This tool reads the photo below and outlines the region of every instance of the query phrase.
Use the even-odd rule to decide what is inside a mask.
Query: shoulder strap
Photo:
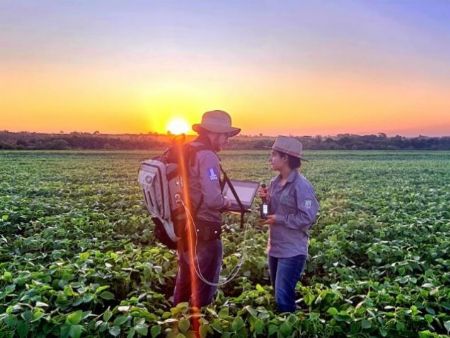
[[[237,202],[241,210],[241,211],[245,211],[245,210],[241,201],[237,193],[228,176],[224,170],[223,169],[221,165],[220,164],[220,168],[223,174],[224,178],[224,182],[228,184],[231,191],[232,191],[233,195]]]
[[[244,208],[242,203],[235,189],[228,176],[220,164],[220,169],[223,174],[224,178],[224,184],[226,183],[229,185],[230,189],[232,192],[234,197],[238,203],[239,206],[241,210],[240,213],[240,226],[242,230],[244,226],[244,215],[246,211]]]
[[[187,162],[190,166],[194,166],[195,164],[196,155],[199,151],[206,150],[211,150],[209,147],[201,143],[197,142],[191,142],[185,144],[183,149],[184,153],[187,158]]]
[[[192,168],[195,164],[196,155],[199,151],[204,150],[208,150],[210,149],[206,146],[200,143],[191,142],[184,145],[183,149],[185,157],[186,156],[187,157],[186,162]],[[194,211],[194,217],[196,217],[200,209],[204,202],[203,195],[201,195],[199,203],[196,207]]]

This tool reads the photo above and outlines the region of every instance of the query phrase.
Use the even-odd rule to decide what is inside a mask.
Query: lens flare
[[[196,256],[195,247],[196,243],[195,224],[193,224],[190,217],[187,217],[186,224],[187,245],[191,285],[191,295],[190,300],[191,306],[190,310],[191,314],[191,325],[194,331],[195,337],[200,337],[199,331],[200,325],[200,311],[201,307],[200,298],[200,286],[196,271],[195,272]],[[185,183],[183,186],[183,196],[189,196],[188,175],[188,171],[186,167],[186,163],[182,149],[182,142],[174,144],[178,148],[177,152],[178,156],[178,162],[180,165],[180,171],[182,179]],[[186,206],[190,215],[192,210],[191,203],[191,199],[186,197]],[[179,242],[178,252],[182,248],[180,247],[181,243]]]

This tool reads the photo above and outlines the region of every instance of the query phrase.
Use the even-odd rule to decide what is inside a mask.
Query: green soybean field
[[[319,217],[311,232],[308,262],[301,281],[297,286],[297,312],[289,314],[277,314],[266,262],[267,228],[259,224],[258,197],[253,206],[256,211],[246,216],[244,230],[240,227],[238,215],[224,214],[224,260],[221,275],[225,279],[243,259],[237,277],[220,288],[212,305],[201,309],[200,332],[201,337],[449,337],[450,326],[450,151],[306,151],[309,161],[302,164],[302,172],[314,186],[321,206]],[[184,303],[172,308],[171,299],[177,267],[176,254],[154,240],[152,223],[143,203],[143,196],[136,179],[140,161],[154,156],[156,152],[1,151],[0,156],[0,337],[195,337],[190,322],[190,308]],[[223,166],[231,178],[253,180],[267,183],[276,174],[268,168],[268,151],[225,151],[220,154]]]

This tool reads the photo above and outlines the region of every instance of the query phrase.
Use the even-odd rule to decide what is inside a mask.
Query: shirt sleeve
[[[304,185],[305,186],[296,185],[295,189],[296,209],[295,213],[285,214],[287,215],[277,214],[275,216],[275,220],[277,224],[283,225],[289,228],[294,229],[298,229],[303,231],[307,231],[314,223],[316,219],[319,208],[319,204],[315,195],[314,191],[311,187]]]
[[[198,155],[199,165],[199,172],[201,188],[203,200],[203,205],[207,207],[212,209],[219,210],[223,208],[224,204],[224,198],[221,191],[220,182],[220,171],[219,160],[215,153],[211,151],[203,151]]]

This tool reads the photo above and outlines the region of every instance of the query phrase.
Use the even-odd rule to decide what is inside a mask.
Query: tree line
[[[167,148],[173,140],[173,136],[153,133],[143,134],[130,134],[116,135],[102,134],[98,132],[92,133],[83,133],[75,132],[67,134],[54,134],[0,131],[0,149],[13,150],[139,150],[155,150]],[[341,134],[336,136],[299,136],[298,138],[303,144],[305,149],[316,150],[437,150],[450,150],[450,136],[440,137],[433,137],[419,136],[410,138],[398,135],[390,137],[382,133],[370,135]],[[228,149],[266,149],[272,145],[274,137],[260,135],[256,136],[247,136],[243,135],[230,139]],[[189,140],[193,136],[188,136]]]

